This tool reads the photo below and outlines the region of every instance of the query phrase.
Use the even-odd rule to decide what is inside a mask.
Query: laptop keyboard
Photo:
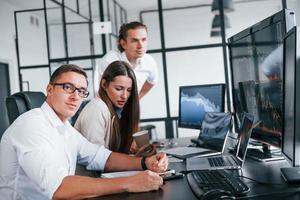
[[[246,194],[246,193],[250,191],[249,187],[239,178],[232,175],[223,170],[196,170],[198,171],[194,171],[187,175],[188,182],[192,190],[199,199],[205,192],[206,192],[210,190],[217,189],[226,190],[224,191],[229,191],[236,196],[242,196]]]
[[[222,157],[211,157],[213,158],[208,158],[209,163],[211,167],[217,167],[228,166],[232,166],[232,164],[229,159],[225,159]]]

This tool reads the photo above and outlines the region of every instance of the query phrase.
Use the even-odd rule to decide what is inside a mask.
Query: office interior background
[[[227,38],[285,8],[295,10],[297,26],[300,22],[300,1],[296,0],[232,0],[234,8],[226,9],[226,0],[216,4],[222,7],[212,11],[213,0],[63,0],[0,0],[0,109],[2,113],[0,117],[0,137],[9,125],[5,105],[5,99],[8,95],[21,91],[45,91],[51,73],[62,64],[69,63],[77,64],[87,71],[89,78],[90,99],[94,97],[95,84],[98,84],[97,71],[97,64],[101,58],[107,51],[116,48],[118,30],[121,24],[132,21],[141,21],[147,25],[149,40],[148,52],[152,55],[158,64],[160,78],[158,84],[141,101],[141,120],[143,125],[152,124],[156,127],[157,138],[165,138],[194,136],[198,134],[199,130],[186,129],[177,127],[179,86],[224,83],[228,84],[226,99],[226,110],[230,110],[230,92],[228,71],[229,67],[227,43]],[[111,22],[111,33],[101,34],[94,34],[93,22]],[[215,21],[219,17],[218,27],[212,27]]]

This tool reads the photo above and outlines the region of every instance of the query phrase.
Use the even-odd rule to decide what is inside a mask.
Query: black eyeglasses
[[[78,93],[78,94],[80,97],[87,98],[89,94],[89,93],[86,89],[82,88],[76,88],[73,84],[69,83],[54,83],[51,85],[55,85],[62,86],[63,90],[70,94],[74,93],[77,89]]]

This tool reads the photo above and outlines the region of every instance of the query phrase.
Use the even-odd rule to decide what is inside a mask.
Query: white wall
[[[16,52],[14,39],[15,35],[14,26],[14,17],[13,12],[15,8],[9,4],[5,2],[1,1],[0,4],[0,54],[0,58],[2,62],[8,62],[9,64],[10,82],[11,88],[11,92],[13,93],[19,91],[18,75],[17,66]]]
[[[298,0],[287,0],[287,8],[294,10],[296,15],[296,22],[297,26],[300,26],[300,1]]]
[[[1,1],[0,4],[0,47],[0,60],[3,62],[7,61],[9,64],[10,81],[11,89],[11,94],[20,91],[19,84],[18,69],[17,60],[15,38],[16,37],[14,15],[14,11],[20,10],[24,10],[23,4],[22,6],[15,5],[16,2],[12,1]],[[43,20],[44,19],[39,16],[32,13],[30,14],[27,13],[18,18],[19,24],[22,28],[22,34],[19,35],[20,39],[20,50],[22,51],[21,60],[21,65],[34,64],[46,64],[47,60],[46,55],[47,55],[45,45],[45,36]],[[31,84],[33,86],[37,86],[43,83],[45,79],[39,75],[37,76],[30,73],[28,77],[26,72],[23,76],[23,81],[30,80],[30,76],[37,78],[39,79],[36,82]],[[30,16],[32,16],[39,21],[39,26],[36,26],[30,23]],[[33,4],[37,7],[30,7],[33,8],[41,8],[42,2],[41,0],[39,4]],[[40,86],[36,89],[39,90]],[[30,0],[28,2],[30,6]],[[46,86],[43,84],[43,88]]]

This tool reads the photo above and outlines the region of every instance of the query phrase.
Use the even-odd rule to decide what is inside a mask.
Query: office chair
[[[71,125],[74,126],[76,122],[76,121],[84,107],[90,102],[90,100],[86,100],[84,101],[83,101],[76,113],[75,112],[74,116],[71,117],[69,121],[70,121]]]
[[[34,92],[28,91],[30,92],[19,92],[12,95],[6,98],[6,104],[8,116],[10,124],[12,124],[17,117],[23,113],[30,110],[34,108],[40,107],[42,105],[46,98],[43,92]]]

